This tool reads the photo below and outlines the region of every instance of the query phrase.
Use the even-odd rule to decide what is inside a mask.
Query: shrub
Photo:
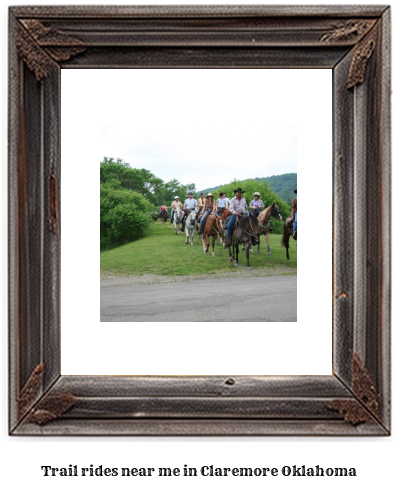
[[[132,240],[136,239],[142,235],[150,223],[148,213],[153,209],[153,205],[141,194],[131,190],[123,189],[117,180],[113,180],[100,185],[100,247],[103,248],[112,245],[119,245]]]

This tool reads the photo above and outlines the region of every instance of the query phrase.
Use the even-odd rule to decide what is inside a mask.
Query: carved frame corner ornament
[[[368,32],[375,26],[377,20],[361,19],[354,19],[345,22],[338,26],[334,26],[334,28],[321,36],[321,41],[333,43],[336,42],[344,42],[353,41],[357,42]]]
[[[267,6],[95,6],[39,6],[9,7],[9,285],[10,435],[314,435],[372,436],[389,435],[391,422],[390,393],[391,224],[390,27],[390,8],[385,6]],[[322,68],[332,70],[334,127],[333,142],[333,291],[332,302],[333,368],[330,376],[242,376],[238,375],[174,377],[113,376],[65,376],[60,373],[61,171],[61,127],[60,122],[61,70],[82,68],[135,69],[158,68],[227,69]],[[375,227],[377,241],[366,232]]]
[[[75,56],[85,51],[85,46],[80,40],[51,28],[47,28],[38,19],[25,19],[20,21],[17,37],[17,44],[19,55],[27,65],[30,70],[34,72],[37,80],[39,81],[48,76],[49,67],[52,60],[57,62],[66,61]]]
[[[26,382],[20,393],[18,397],[18,414],[20,418],[26,414],[38,397],[45,365],[42,363],[36,366]]]
[[[375,418],[380,416],[380,409],[379,396],[372,379],[366,369],[362,366],[360,358],[356,352],[353,357],[352,370],[352,389],[357,400],[352,400],[332,401],[328,406],[329,409],[338,411],[343,417],[345,421],[355,425],[371,421]]]
[[[364,82],[367,65],[368,62],[371,57],[372,56],[377,44],[377,28],[374,28],[356,47],[353,56],[349,74],[347,82],[347,88],[352,88]]]

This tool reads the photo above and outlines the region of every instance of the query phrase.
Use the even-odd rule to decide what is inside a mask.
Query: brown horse
[[[268,256],[272,256],[270,250],[269,234],[270,230],[270,218],[273,217],[278,221],[282,221],[282,217],[277,203],[273,204],[260,213],[258,217],[258,221],[261,226],[263,232],[260,234],[265,236],[265,238],[267,245],[268,252]],[[258,254],[260,254],[260,239],[259,237],[258,248]]]
[[[168,216],[168,213],[166,209],[164,209],[159,213],[159,217],[160,217],[163,224],[165,224],[167,220]]]
[[[284,224],[284,228],[282,240],[282,244],[286,249],[286,257],[288,261],[290,261],[289,252],[288,253],[289,245],[289,240],[291,235],[292,237],[293,233],[293,228],[294,220],[291,218],[293,217],[289,217],[285,220]]]
[[[204,228],[204,233],[202,239],[203,243],[204,253],[208,253],[210,243],[209,238],[212,237],[212,256],[215,256],[214,252],[214,248],[217,237],[220,235],[223,245],[225,242],[225,237],[223,231],[223,223],[225,219],[229,217],[231,213],[229,209],[227,209],[219,216],[211,213],[209,217]]]

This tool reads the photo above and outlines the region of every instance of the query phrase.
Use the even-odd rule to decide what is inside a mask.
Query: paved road
[[[154,322],[202,321],[207,322],[251,321],[256,322],[297,322],[297,279],[296,275],[282,276],[218,279],[210,279],[176,283],[143,285],[125,285],[101,287],[101,322],[149,321]],[[178,294],[180,302],[175,302]],[[190,310],[186,309],[189,300]],[[225,291],[220,293],[222,287]]]

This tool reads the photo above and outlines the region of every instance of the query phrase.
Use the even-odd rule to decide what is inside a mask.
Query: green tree
[[[120,182],[122,187],[143,194],[146,198],[154,203],[158,202],[158,196],[162,193],[162,189],[164,184],[162,180],[153,175],[149,170],[131,168],[129,164],[120,159],[116,159],[104,157],[103,161],[100,164],[100,183],[105,183],[111,180],[116,180]]]

